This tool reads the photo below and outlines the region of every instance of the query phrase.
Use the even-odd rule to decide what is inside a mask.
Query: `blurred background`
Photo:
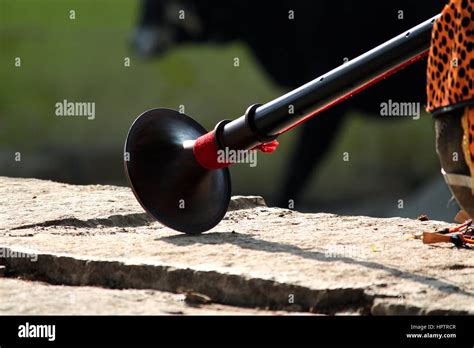
[[[137,38],[139,26],[155,19],[145,19],[143,2],[127,0],[0,0],[0,176],[31,177],[77,184],[102,184],[127,185],[123,171],[123,145],[130,125],[141,112],[154,107],[185,108],[185,112],[210,130],[219,120],[241,116],[248,105],[266,102],[290,90],[291,83],[279,83],[256,57],[248,39],[239,40],[238,33],[230,39],[207,42],[203,40],[188,40],[169,47],[158,55],[146,51],[146,35]],[[433,121],[422,109],[422,113],[418,121],[408,117],[385,119],[355,109],[345,110],[339,131],[295,200],[295,209],[303,211],[317,211],[378,216],[400,216],[415,217],[426,212],[431,219],[452,220],[457,209],[441,177],[438,159],[435,150]],[[301,127],[282,136],[277,151],[272,155],[259,154],[257,168],[239,164],[231,168],[234,194],[262,195],[270,205],[276,202],[290,168],[289,159],[302,132]],[[425,15],[411,16],[408,9],[405,14],[407,21],[400,20],[389,32],[375,24],[368,31],[377,32],[378,37],[352,37],[350,24],[340,20],[338,13],[326,8],[318,12],[319,17],[341,27],[341,32],[333,38],[329,29],[320,35],[339,47],[344,47],[344,37],[353,44],[361,42],[356,49],[340,55],[338,60],[320,67],[315,59],[315,72],[324,73],[327,65],[338,66],[346,56],[351,58],[389,38],[391,33],[408,29],[420,19],[427,19],[442,8],[437,4],[428,9]],[[64,101],[95,102],[95,119],[89,120],[85,117],[56,117],[54,104]],[[385,14],[395,22],[401,6],[394,4],[393,11]],[[374,20],[374,13],[367,13],[365,18],[355,18],[357,24]],[[316,36],[313,43],[304,45],[324,49]],[[343,161],[343,152],[350,153],[350,161]],[[289,74],[296,64],[284,67]],[[16,57],[21,58],[21,66],[15,66]],[[71,9],[75,11],[75,19],[70,18]],[[274,52],[277,60],[281,47]],[[306,76],[305,82],[310,80],[316,76]],[[395,94],[384,98],[397,99]],[[260,19],[265,27],[265,15]],[[237,56],[240,66],[234,65]],[[130,67],[124,64],[129,57]],[[406,85],[399,84],[400,92]],[[405,101],[417,101],[416,97]]]

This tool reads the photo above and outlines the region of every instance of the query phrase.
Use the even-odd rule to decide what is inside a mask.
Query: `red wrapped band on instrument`
[[[232,163],[227,162],[219,161],[219,151],[220,149],[217,143],[214,129],[198,138],[195,142],[193,148],[194,155],[197,162],[204,168],[209,170],[218,169],[230,166]],[[256,146],[248,151],[253,151],[258,150],[265,153],[270,153],[274,152],[279,144],[277,140],[272,141],[267,143],[263,143]]]

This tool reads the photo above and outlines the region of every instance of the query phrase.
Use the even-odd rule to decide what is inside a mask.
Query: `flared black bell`
[[[191,118],[171,109],[158,108],[147,111],[140,115],[131,126],[125,144],[125,172],[130,185],[137,199],[144,209],[161,223],[176,230],[190,234],[200,233],[209,230],[219,223],[226,213],[231,195],[231,188],[230,177],[228,169],[208,170],[200,166],[195,160],[192,146],[193,141],[207,132],[202,126]]]

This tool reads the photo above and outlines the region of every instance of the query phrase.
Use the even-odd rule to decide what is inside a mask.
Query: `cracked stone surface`
[[[88,288],[118,294],[153,290],[173,297],[178,293],[197,294],[189,297],[205,300],[199,313],[217,313],[210,306],[227,305],[238,311],[256,308],[272,311],[378,315],[407,314],[474,314],[472,269],[474,265],[471,249],[456,249],[449,244],[424,245],[414,234],[447,226],[443,222],[396,218],[385,219],[360,216],[342,216],[321,213],[305,214],[290,210],[266,207],[262,199],[238,197],[223,221],[211,231],[198,236],[188,236],[164,227],[145,214],[128,188],[108,186],[77,186],[32,179],[16,179],[0,177],[0,262],[6,265],[0,284],[19,276],[33,281],[0,285],[1,289],[18,286],[20,293],[40,282],[48,282],[44,286],[72,285],[61,290],[73,292]],[[95,301],[106,310],[107,294]],[[125,303],[116,307],[117,313],[131,311]],[[14,301],[10,312],[21,311],[21,304]],[[160,294],[155,308],[160,309]],[[81,312],[79,304],[72,312]]]
[[[187,301],[187,294],[177,294],[152,290],[140,290],[130,289],[116,290],[85,286],[78,287],[72,286],[51,285],[46,283],[5,278],[0,279],[0,298],[5,299],[0,302],[0,313],[4,315],[65,315],[69,314],[80,315],[112,315],[116,314],[129,315],[179,315],[184,314],[199,315],[204,313],[211,315],[256,315],[267,314],[268,311],[235,307],[216,304],[203,304],[196,301]],[[287,312],[274,312],[279,315]]]

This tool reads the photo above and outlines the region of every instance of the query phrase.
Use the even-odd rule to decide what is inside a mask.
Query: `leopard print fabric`
[[[440,16],[437,20],[432,31],[431,44],[428,60],[427,79],[427,112],[445,113],[454,106],[463,107],[461,120],[459,127],[463,129],[462,146],[463,156],[470,173],[472,184],[472,192],[474,196],[474,90],[473,86],[474,68],[474,0],[451,0],[444,8]]]
[[[469,169],[470,174],[472,183],[472,193],[474,196],[474,107],[470,106],[471,107],[465,107],[463,113],[461,120],[462,129],[463,129],[462,147],[465,161]]]
[[[428,100],[427,111],[432,112],[437,109],[474,99],[474,90],[473,86],[474,72],[474,0],[451,0],[449,4],[445,6],[439,18],[436,22],[432,34],[432,38],[428,61],[427,80],[427,94]]]

